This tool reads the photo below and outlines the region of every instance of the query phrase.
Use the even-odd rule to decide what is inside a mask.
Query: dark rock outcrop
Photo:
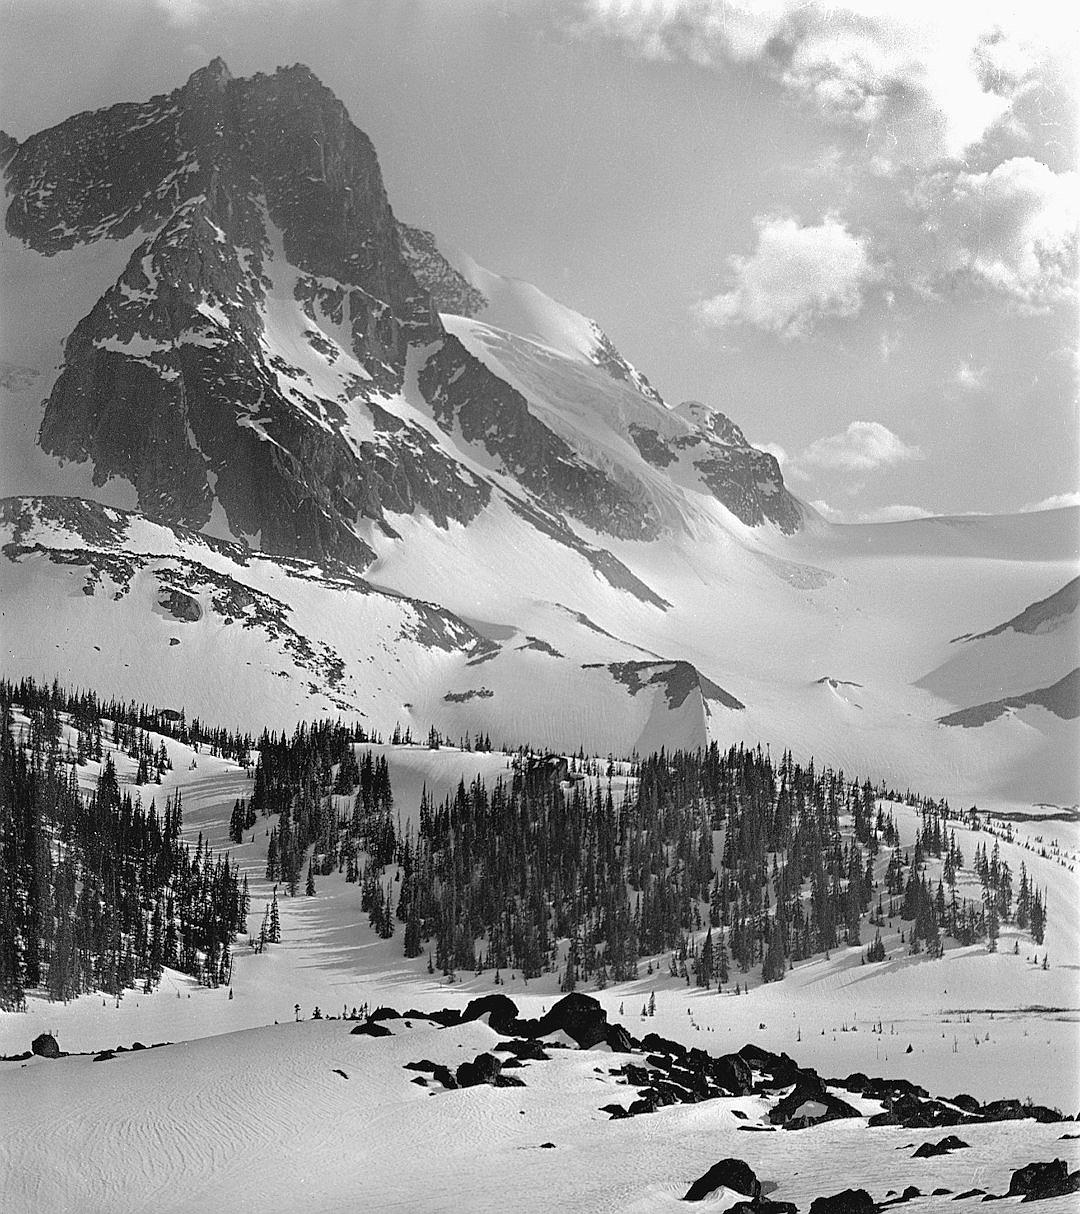
[[[928,1158],[946,1154],[952,1151],[968,1148],[969,1144],[954,1135],[948,1135],[936,1143],[928,1142],[921,1144],[913,1153],[913,1158]]]
[[[753,1201],[759,1197],[761,1192],[761,1185],[754,1172],[744,1161],[733,1158],[724,1158],[713,1165],[700,1177],[692,1183],[682,1200],[687,1201],[701,1201],[721,1186],[745,1195]]]
[[[866,1190],[860,1188],[845,1190],[831,1196],[824,1196],[814,1199],[810,1207],[810,1214],[875,1214],[876,1208],[874,1200]]]
[[[769,1120],[788,1129],[798,1129],[832,1120],[862,1116],[857,1110],[831,1093],[817,1074],[810,1069],[799,1072],[794,1088],[769,1111]]]
[[[1034,1162],[1013,1172],[1007,1196],[1022,1196],[1025,1202],[1034,1201],[1080,1192],[1080,1171],[1069,1173],[1065,1159],[1056,1159],[1051,1162]]]
[[[494,1084],[500,1075],[502,1065],[501,1060],[490,1053],[485,1052],[478,1055],[474,1060],[464,1062],[458,1066],[456,1074],[457,1085],[461,1088],[477,1086],[483,1084]]]
[[[31,1050],[34,1055],[49,1059],[55,1059],[61,1057],[61,1052],[56,1038],[50,1033],[43,1033],[36,1036],[31,1045]]]
[[[350,1035],[364,1035],[374,1037],[387,1037],[393,1035],[391,1030],[384,1024],[376,1020],[369,1018],[369,1019],[357,1025],[351,1030]]]

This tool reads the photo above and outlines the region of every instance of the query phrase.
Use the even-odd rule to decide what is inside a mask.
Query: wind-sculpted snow
[[[872,1129],[873,1111],[906,1100],[933,1103],[921,1090],[887,1080],[823,1080],[791,1059],[751,1045],[725,1057],[684,1048],[649,1033],[638,1041],[589,998],[573,994],[533,1021],[520,1019],[514,1002],[497,995],[457,1008],[397,1011],[384,1006],[359,1025],[326,1017],[91,1060],[83,1056],[0,1064],[0,1158],[5,1170],[5,1205],[14,1212],[69,1208],[97,1211],[231,1209],[344,1211],[361,1202],[372,1209],[504,1210],[511,1192],[516,1210],[663,1210],[704,1198],[708,1207],[775,1211],[841,1209],[836,1193],[863,1190],[870,1211],[895,1206],[898,1193],[927,1210],[926,1198],[976,1202],[985,1193],[1039,1196],[1048,1212],[1069,1209],[1079,1152],[1052,1111],[1029,1108],[1003,1124],[986,1105],[954,1115],[963,1128],[963,1148],[913,1157],[912,1146],[927,1135],[904,1125]],[[822,1119],[802,1132],[779,1132],[774,1124],[791,1082],[848,1109],[839,1120]],[[597,1116],[603,1102],[649,1105],[627,1119]],[[63,1121],[65,1150],[59,1153],[47,1129]]]

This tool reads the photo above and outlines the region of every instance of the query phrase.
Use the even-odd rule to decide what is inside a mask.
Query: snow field
[[[1017,888],[1021,860],[1047,899],[1046,945],[1038,948],[1011,925],[1004,925],[995,956],[982,945],[949,948],[941,960],[909,956],[898,936],[904,922],[881,930],[889,957],[881,964],[859,963],[876,930],[863,920],[860,945],[798,963],[780,983],[761,985],[759,972],[742,975],[734,965],[724,993],[705,992],[669,975],[667,955],[640,961],[638,980],[591,993],[636,1036],[650,1031],[720,1053],[749,1041],[788,1054],[828,1076],[856,1072],[909,1078],[941,1096],[966,1091],[980,1100],[1029,1097],[1072,1114],[1080,1110],[1080,1005],[1076,848],[1061,823],[1013,825],[1013,842],[997,839]],[[426,971],[426,957],[408,960],[401,955],[401,924],[388,942],[377,938],[360,908],[360,886],[335,873],[317,878],[315,898],[278,896],[283,942],[255,955],[241,938],[235,943],[232,991],[206,989],[170,970],[152,995],[129,990],[119,1003],[89,994],[63,1006],[31,998],[27,1014],[0,1014],[0,1052],[20,1053],[40,1031],[55,1031],[64,1050],[96,1050],[130,1042],[189,1039],[293,1019],[295,1003],[307,1017],[317,1004],[329,1016],[368,1003],[427,1009],[463,1005],[475,995],[501,990],[515,1000],[525,1016],[538,1016],[559,996],[555,973],[527,982],[511,971],[500,973],[505,985],[495,988],[492,974],[459,973],[454,984]],[[173,765],[161,784],[138,788],[145,804],[181,789],[186,838],[202,837],[217,851],[228,851],[249,879],[252,897],[248,931],[255,937],[274,886],[264,878],[268,831],[276,819],[261,819],[238,847],[226,837],[233,800],[252,793],[244,768],[164,739]],[[423,789],[438,803],[478,775],[489,785],[510,774],[505,754],[388,745],[364,747],[389,758],[395,806],[403,822],[415,819]],[[977,841],[993,848],[995,836],[950,822],[966,860],[956,895],[979,896],[970,870]],[[891,804],[903,847],[910,847],[919,821],[915,810]],[[122,784],[134,780],[135,762],[123,753],[114,755]],[[98,765],[90,763],[80,770],[84,786],[93,786]],[[639,1016],[651,993],[656,993],[656,1016]],[[617,802],[627,779],[616,772],[612,789]],[[935,887],[940,863],[930,859],[927,870]],[[1049,970],[1030,960],[1050,951]],[[751,989],[737,998],[732,992],[736,980]],[[882,869],[890,854],[883,848],[877,866]],[[1047,845],[1060,835],[1058,854]]]
[[[609,1072],[626,1059],[608,1052],[554,1050],[549,1062],[528,1063],[514,1073],[525,1080],[525,1088],[448,1090],[418,1086],[403,1065],[425,1058],[453,1066],[497,1045],[497,1035],[479,1022],[443,1031],[426,1022],[392,1020],[392,1038],[353,1037],[347,1023],[328,1021],[279,1025],[119,1056],[102,1064],[80,1057],[0,1071],[0,1172],[8,1210],[192,1211],[212,1208],[263,1211],[375,1209],[390,1211],[614,1210],[667,1209],[710,1164],[727,1155],[745,1159],[778,1199],[794,1200],[804,1211],[813,1197],[858,1183],[879,1198],[914,1182],[926,1194],[936,1187],[1005,1191],[1012,1169],[1037,1158],[1063,1156],[1076,1168],[1080,1145],[1059,1139],[1066,1126],[1022,1122],[962,1127],[970,1150],[932,1160],[910,1160],[914,1145],[939,1134],[895,1128],[867,1129],[862,1121],[831,1123],[805,1131],[744,1132],[738,1126],[758,1124],[760,1110],[750,1098],[663,1109],[650,1116],[612,1123],[598,1107],[633,1093]],[[1076,1207],[1060,1198],[1041,1208],[1056,1212]],[[51,1131],[64,1125],[62,1149]],[[931,1211],[933,1199],[912,1206]]]

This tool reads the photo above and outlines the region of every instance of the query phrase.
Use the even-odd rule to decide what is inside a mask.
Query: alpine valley
[[[698,1175],[710,1209],[856,1211],[1036,1192],[1063,1211],[1080,1185],[1080,1157],[1059,1109],[1075,1109],[1080,598],[1080,508],[838,526],[790,492],[776,459],[743,436],[737,400],[667,402],[594,321],[396,216],[372,145],[333,94],[302,64],[241,80],[217,58],[170,93],[80,114],[20,141],[0,133],[4,223],[0,239],[0,577],[4,793],[31,806],[0,820],[0,970],[18,979],[0,1017],[0,1190],[16,1209],[667,1209]],[[138,859],[102,863],[92,841],[108,821]],[[945,1125],[964,1140],[919,1157],[913,1137]],[[46,1131],[65,1117],[68,1152],[54,1159]],[[834,1206],[809,1202],[853,1186],[873,1191]],[[181,1045],[115,1051],[138,1037]],[[1020,1170],[1057,1151],[1046,1175]],[[731,980],[712,960],[730,945]]]

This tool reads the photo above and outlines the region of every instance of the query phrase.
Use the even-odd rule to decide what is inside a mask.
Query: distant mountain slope
[[[64,667],[81,686],[107,687],[126,697],[185,702],[191,712],[256,728],[260,719],[280,729],[319,711],[363,716],[381,730],[398,721],[423,735],[432,724],[453,738],[487,732],[512,742],[537,737],[566,745],[586,737],[620,753],[674,744],[692,748],[708,742],[710,716],[742,705],[686,662],[641,661],[642,651],[569,610],[549,612],[541,623],[556,643],[514,627],[482,630],[430,602],[375,587],[346,566],[264,555],[188,530],[149,522],[141,516],[75,498],[0,499],[0,583],[4,604],[5,668],[27,674]]]
[[[1071,720],[1080,718],[1080,668],[1073,670],[1052,686],[964,709],[940,718],[940,724],[960,726],[967,728],[977,727],[995,720],[1010,710],[1018,711],[1035,706],[1044,708],[1061,718]]]
[[[1031,635],[1048,633],[1067,626],[1075,617],[1080,597],[1080,577],[1073,579],[1058,591],[1044,599],[1030,605],[1013,618],[994,628],[971,637],[962,637],[957,640],[982,640],[1010,631]]]
[[[447,250],[429,233],[402,226],[405,255],[419,281],[430,289],[441,310],[444,326],[487,368],[522,394],[527,409],[591,464],[606,469],[620,485],[638,485],[665,525],[675,525],[685,510],[676,487],[714,497],[744,523],[755,527],[768,520],[789,534],[799,528],[803,511],[786,489],[774,456],[751,447],[738,427],[717,411],[693,401],[671,410],[645,377],[621,356],[596,322],[552,299],[531,284],[492,273],[458,250]],[[489,449],[504,437],[495,401],[478,411],[479,397],[469,382],[456,392],[451,389],[464,376],[452,358],[441,358],[438,418],[451,411],[468,413],[462,430],[483,433]]]
[[[964,723],[983,723],[983,709],[1032,693],[1058,683],[1072,670],[1080,653],[1080,616],[1077,612],[1080,579],[1075,578],[1052,594],[1031,604],[1005,622],[978,633],[959,636],[950,643],[951,657],[918,680],[917,684],[955,704],[971,709],[971,715]],[[947,717],[945,723],[958,723]]]

